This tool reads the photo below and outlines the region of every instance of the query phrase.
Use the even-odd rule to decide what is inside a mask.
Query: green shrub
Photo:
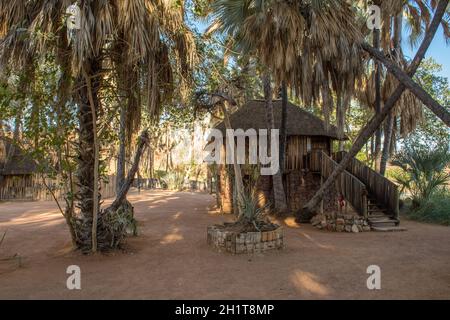
[[[417,208],[412,208],[407,215],[412,219],[420,221],[436,223],[444,225],[450,226],[450,191],[445,189],[439,191],[432,195],[427,203]]]
[[[183,189],[185,180],[186,172],[184,168],[180,167],[177,168],[163,176],[161,179],[162,184],[168,189],[171,190],[175,190],[179,191]]]
[[[401,192],[410,197],[412,201],[413,209],[423,207],[427,205],[429,200],[440,190],[447,185],[450,178],[450,174],[448,170],[450,159],[450,152],[448,146],[431,146],[408,144],[393,158],[392,164],[399,168],[390,173],[401,188]]]
[[[266,207],[259,208],[258,203],[258,202],[257,198],[254,193],[248,194],[250,193],[244,193],[243,197],[242,210],[242,214],[240,218],[241,219],[248,222],[252,223],[262,219],[264,218],[264,214],[266,209]]]

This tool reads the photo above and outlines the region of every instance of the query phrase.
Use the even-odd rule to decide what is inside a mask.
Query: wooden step
[[[387,216],[379,216],[377,217],[369,217],[368,220],[371,227],[387,227],[391,226],[394,227],[399,225],[400,223],[401,222],[397,219],[392,218]]]
[[[371,227],[372,231],[381,232],[396,232],[407,231],[407,229],[403,227],[395,226],[383,227],[373,226]]]
[[[384,206],[378,203],[368,203],[368,207],[371,208],[384,208]]]

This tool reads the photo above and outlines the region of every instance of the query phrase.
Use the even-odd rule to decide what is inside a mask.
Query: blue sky
[[[425,57],[432,57],[437,63],[441,64],[443,69],[440,75],[446,77],[450,80],[450,44],[446,45],[445,39],[444,39],[442,27],[440,27],[427,52]],[[404,53],[408,58],[412,59],[417,51],[417,47],[412,50],[407,40],[406,33],[403,38],[404,43],[403,44]]]

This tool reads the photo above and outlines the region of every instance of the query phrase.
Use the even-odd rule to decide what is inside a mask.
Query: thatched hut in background
[[[35,179],[34,177],[37,172],[37,163],[9,138],[5,137],[0,137],[0,200],[14,200],[18,199],[23,200],[33,200],[33,188]]]
[[[37,162],[33,160],[32,156],[22,149],[9,138],[2,136],[0,139],[0,201],[52,201],[54,196],[59,200],[63,199],[67,192],[68,185],[58,176],[50,178],[44,173],[40,169]],[[116,191],[115,176],[110,174],[107,181],[102,180],[100,186],[103,198],[113,197]],[[78,188],[75,182],[74,191]]]

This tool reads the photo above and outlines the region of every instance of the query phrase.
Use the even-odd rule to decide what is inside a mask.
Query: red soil
[[[402,225],[408,228],[408,232],[392,233],[369,233],[353,234],[318,231],[308,225],[297,226],[291,219],[279,222],[285,226],[285,250],[250,256],[236,256],[214,252],[206,245],[206,229],[208,225],[231,220],[209,209],[215,204],[213,198],[207,194],[158,191],[146,191],[139,194],[133,193],[129,198],[135,206],[141,236],[128,239],[125,251],[87,256],[71,251],[68,231],[61,215],[53,202],[7,203],[0,204],[0,235],[7,230],[6,238],[0,248],[0,260],[18,254],[22,261],[22,266],[18,267],[18,260],[0,261],[0,298],[47,299],[51,298],[74,299],[143,299],[286,299],[431,299],[450,299],[450,228],[407,221],[402,221]],[[81,266],[82,290],[69,291],[66,287],[66,267],[73,264]],[[381,266],[381,290],[369,291],[366,286],[366,268],[373,264]]]

